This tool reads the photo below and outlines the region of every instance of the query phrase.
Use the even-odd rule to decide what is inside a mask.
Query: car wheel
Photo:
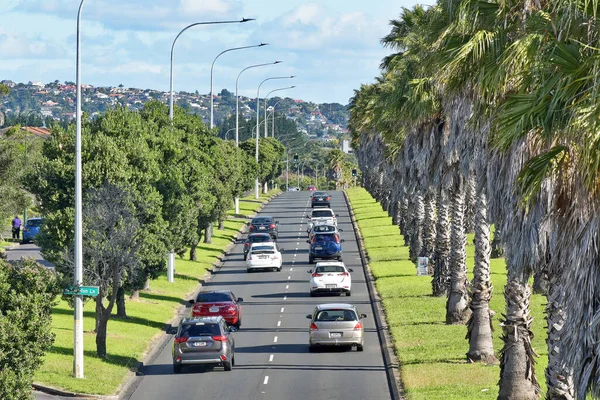
[[[245,262],[247,259],[247,254],[245,253],[243,258]]]
[[[363,345],[357,345],[356,350],[360,352],[362,352],[364,350]]]
[[[252,269],[248,268],[247,271],[247,273],[251,273],[252,271]]]
[[[314,297],[315,295],[316,294],[312,291],[310,291],[310,297]]]
[[[280,266],[281,267],[277,268],[277,271],[280,272],[282,271],[282,267]]]
[[[179,374],[181,372],[182,368],[182,366],[177,364],[173,364],[173,371],[175,374]]]
[[[240,330],[241,326],[241,318],[240,318],[237,323],[233,325],[238,331]]]
[[[223,364],[224,370],[227,371],[231,371],[232,369],[232,362],[230,361],[224,361]]]
[[[313,262],[313,258],[311,257],[309,257],[309,263],[312,264]]]
[[[309,346],[309,352],[316,352],[317,348],[316,350],[316,346],[310,345]]]
[[[346,292],[346,296],[349,297],[351,296],[351,291],[350,290]]]
[[[231,365],[234,366],[235,366],[235,356],[232,356],[232,358]]]

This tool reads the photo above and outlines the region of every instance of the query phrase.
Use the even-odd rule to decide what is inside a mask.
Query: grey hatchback
[[[317,305],[312,314],[308,314],[306,318],[311,320],[309,331],[309,351],[314,351],[317,346],[344,346],[351,347],[356,346],[356,351],[363,351],[364,341],[364,328],[361,319],[368,317],[364,314],[359,314],[357,308],[351,304],[341,303]]]
[[[218,364],[223,366],[225,371],[231,371],[235,361],[235,342],[230,330],[222,316],[215,317],[201,317],[183,318],[180,323],[177,333],[174,340],[172,353],[173,359],[173,369],[174,373],[180,373],[183,365],[214,364]]]

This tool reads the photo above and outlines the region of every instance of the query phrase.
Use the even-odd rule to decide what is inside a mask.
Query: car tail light
[[[334,239],[336,243],[340,243],[339,237],[338,236],[334,236]]]
[[[227,341],[227,336],[219,335],[217,336],[212,336],[212,339],[215,341],[223,342]]]
[[[344,276],[349,276],[349,273],[348,272],[344,272],[337,275]]]
[[[312,199],[312,201],[316,201],[317,200],[314,196]]]
[[[276,255],[272,255],[274,256],[271,258],[276,260],[280,258],[279,255],[275,254]]]
[[[327,196],[326,201],[330,201],[330,197],[328,197]]]
[[[250,247],[250,243],[245,243],[246,248],[247,247]]]
[[[311,322],[309,329],[312,330],[318,330],[318,328],[314,322],[312,324]]]
[[[271,224],[270,224],[269,228],[272,229],[276,228],[275,227],[275,224],[273,223]]]
[[[226,361],[227,360],[227,356],[223,354],[221,355],[220,356],[220,357],[222,361]]]
[[[358,321],[354,328],[354,330],[360,330],[364,327],[363,326],[362,322],[359,321],[359,323]]]
[[[175,339],[175,343],[182,343],[187,342],[188,338],[189,337],[176,337]]]
[[[229,306],[225,311],[229,313],[235,313],[237,310],[238,309],[234,306]]]
[[[250,225],[249,230],[254,230],[254,226],[252,225]]]
[[[312,277],[320,277],[324,275],[319,273],[318,273],[314,273],[313,272]]]
[[[248,255],[247,260],[252,260],[252,255]]]

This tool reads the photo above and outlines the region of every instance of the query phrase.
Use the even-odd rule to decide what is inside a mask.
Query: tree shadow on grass
[[[187,304],[187,301],[179,297],[156,294],[144,292],[140,292],[140,298],[148,299],[150,300],[165,301],[176,302],[182,304]]]
[[[260,200],[253,199],[255,200],[245,199],[240,199],[240,206],[244,203],[257,203],[262,204],[263,202],[263,200],[258,199]]]
[[[193,276],[181,274],[176,274],[178,273],[174,274],[174,279],[177,279],[189,281],[195,281],[199,282],[201,279],[198,278]]]
[[[113,313],[109,322],[112,321],[116,321],[139,325],[148,326],[166,331],[171,326],[161,321],[155,321],[145,318],[135,317],[119,318]],[[69,309],[54,308],[52,312],[53,315],[66,315],[73,316],[73,311]],[[91,318],[95,318],[95,311],[84,311],[83,313],[84,317]],[[109,332],[110,334],[110,327]]]
[[[105,362],[113,365],[124,366],[133,369],[137,367],[139,363],[138,359],[133,357],[117,355],[108,353],[105,358],[98,357],[96,351],[89,350],[85,350],[84,353],[85,357],[87,357],[101,360]],[[73,348],[62,347],[60,346],[52,346],[47,352],[57,354],[64,355],[73,355]]]

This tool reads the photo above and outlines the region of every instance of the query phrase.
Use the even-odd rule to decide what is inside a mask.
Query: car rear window
[[[316,235],[315,236],[315,241],[318,242],[334,242],[336,238],[335,234],[318,234]]]
[[[274,247],[272,246],[264,246],[258,245],[260,246],[253,246],[250,250],[254,253],[265,253],[270,252],[272,255],[274,252]]]
[[[217,335],[221,335],[221,331],[219,325],[215,323],[196,323],[192,324],[184,324],[183,323],[179,337],[188,337],[209,335],[212,336]]]
[[[315,320],[318,321],[357,321],[358,319],[356,314],[353,310],[345,309],[333,309],[329,310],[322,310],[317,313]]]
[[[313,197],[317,197],[326,196],[326,193],[324,192],[314,192],[313,195]]]
[[[232,297],[227,293],[200,293],[197,297],[196,302],[202,303],[209,302],[226,302],[233,301]]]
[[[36,227],[41,226],[42,222],[42,220],[40,219],[29,219],[26,224],[26,226],[32,227]]]
[[[327,266],[322,266],[316,267],[316,268],[315,272],[324,273],[332,272],[336,273],[340,273],[345,272],[345,270],[343,266],[335,265],[329,265]]]
[[[252,221],[253,224],[263,224],[272,222],[272,218],[268,217],[262,217],[258,218],[254,218]]]
[[[333,216],[333,212],[330,210],[314,210],[312,213],[312,217],[331,217]]]
[[[336,228],[334,226],[328,225],[316,225],[314,228],[314,232],[320,232],[318,233],[325,232],[335,232]]]
[[[270,236],[266,235],[254,235],[248,237],[248,241],[251,243],[255,243],[268,242],[270,241]]]

